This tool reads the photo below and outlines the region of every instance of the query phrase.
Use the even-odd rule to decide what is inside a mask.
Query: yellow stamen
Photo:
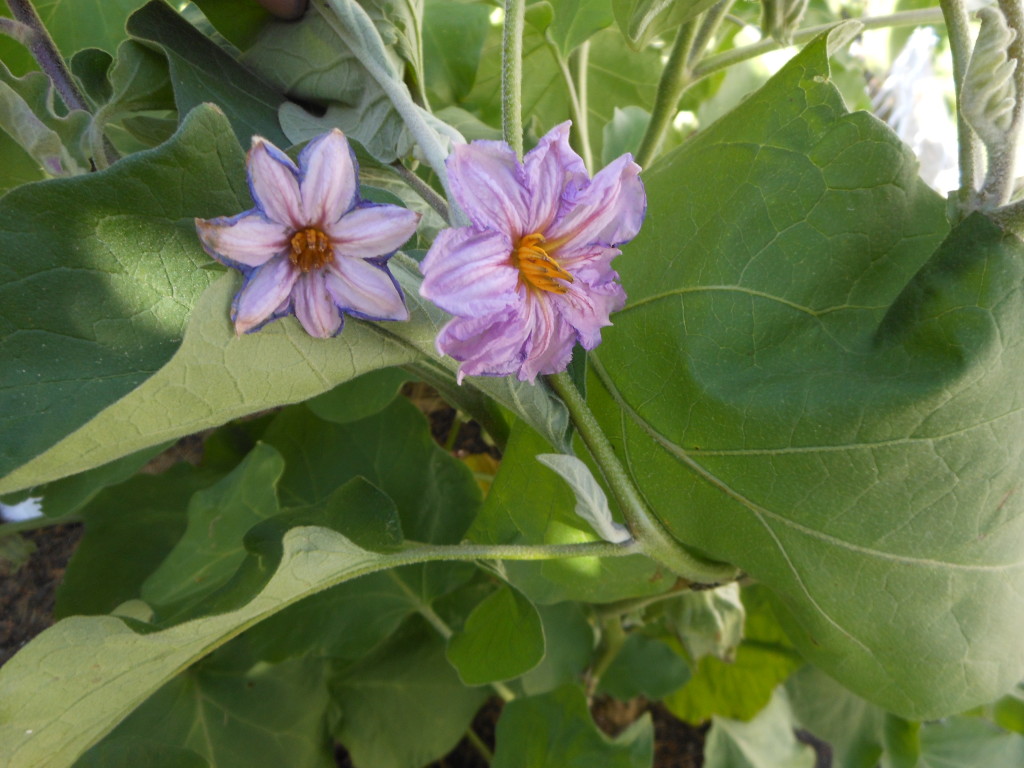
[[[333,251],[328,237],[321,230],[314,228],[308,228],[297,232],[291,237],[291,252],[289,256],[291,262],[305,272],[322,268],[329,261],[333,258]]]
[[[538,290],[560,294],[566,293],[568,289],[561,281],[570,283],[574,281],[572,275],[560,266],[544,249],[545,237],[539,233],[532,233],[522,237],[511,256],[512,264],[520,272],[520,282],[524,281]]]

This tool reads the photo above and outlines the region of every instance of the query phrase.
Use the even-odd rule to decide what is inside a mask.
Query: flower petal
[[[518,372],[521,365],[521,351],[530,330],[515,307],[505,311],[481,317],[466,318],[456,317],[443,327],[436,340],[436,346],[439,352],[463,363],[460,367],[458,377],[459,384],[466,375],[506,376]]]
[[[326,286],[337,305],[346,313],[372,320],[407,320],[409,316],[402,292],[397,282],[385,266],[357,258],[337,257],[325,272]]]
[[[560,296],[555,308],[564,321],[574,329],[576,337],[584,348],[592,349],[601,343],[601,328],[611,325],[610,313],[619,310],[625,305],[626,295],[621,285],[610,280],[602,284],[583,286],[578,283],[571,285],[566,293]],[[612,277],[618,277],[613,272]]]
[[[271,220],[294,229],[301,229],[307,221],[303,214],[298,179],[298,170],[289,158],[275,146],[261,137],[253,137],[252,147],[247,155],[247,163],[250,191],[259,209]]]
[[[340,332],[343,319],[325,284],[325,273],[319,269],[298,276],[293,293],[295,315],[305,330],[312,336],[319,338],[329,338]]]
[[[391,254],[408,241],[415,232],[420,218],[420,214],[395,205],[385,205],[365,204],[353,209],[326,230],[335,252],[345,256],[364,259],[373,258]]]
[[[357,180],[358,168],[354,154],[344,134],[336,128],[309,142],[299,155],[300,185],[304,224],[325,228],[339,220],[357,201],[358,184]]]
[[[251,210],[232,217],[223,217],[207,220],[196,218],[195,223],[199,237],[204,248],[212,257],[229,266],[235,267],[242,265],[249,267],[258,267],[288,247],[289,230],[279,223],[268,220],[257,210]]]
[[[455,146],[446,162],[452,191],[457,201],[477,227],[494,229],[507,234],[514,240],[526,233],[527,194],[523,184],[523,170],[513,150],[505,142],[478,140],[468,144]]]
[[[530,336],[526,343],[522,364],[518,372],[518,380],[534,382],[538,374],[550,374],[564,371],[571,360],[573,347],[577,338],[575,329],[556,312],[552,301],[546,296],[531,295],[528,302],[527,313]]]
[[[616,246],[631,240],[641,228],[646,208],[646,195],[639,176],[640,168],[628,154],[620,157],[599,172],[587,187],[576,196],[571,210],[553,225],[547,234],[548,243],[554,250],[594,243]]]
[[[574,199],[580,189],[588,185],[589,177],[582,159],[569,145],[570,122],[565,122],[550,130],[524,158],[525,184],[528,194],[527,233],[536,232],[545,233],[560,213],[564,213],[567,205],[563,198]]]
[[[447,229],[439,233],[421,264],[421,270],[425,277],[420,289],[421,295],[452,314],[467,316],[478,316],[502,310],[520,301],[518,288],[519,272],[511,265],[510,256],[512,243],[507,235],[493,231],[467,228]]]
[[[275,257],[262,266],[253,271],[246,283],[235,297],[232,317],[237,333],[246,333],[257,329],[266,322],[286,312],[289,297],[299,272],[285,255]]]

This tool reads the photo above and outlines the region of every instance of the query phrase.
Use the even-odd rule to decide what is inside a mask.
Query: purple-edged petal
[[[645,191],[639,177],[640,168],[629,155],[623,155],[601,170],[586,188],[577,195],[572,209],[560,220],[555,223],[547,234],[549,246],[556,249],[579,247],[589,243],[599,243],[615,246],[631,240],[641,228],[646,208]]]
[[[567,205],[565,200],[574,198],[579,190],[587,184],[589,180],[583,160],[569,145],[570,122],[565,122],[550,130],[524,158],[525,184],[528,194],[528,213],[526,217],[526,233],[547,231],[558,215],[565,212]]]
[[[361,259],[340,257],[324,271],[326,286],[336,304],[347,313],[374,320],[407,320],[409,316],[402,294],[390,272],[386,268]]]
[[[420,214],[395,205],[370,205],[352,210],[326,230],[336,253],[355,258],[367,259],[391,254],[408,241],[415,232],[420,218]]]
[[[209,220],[195,219],[197,231],[205,250],[216,259],[233,266],[238,264],[256,268],[288,247],[290,231],[281,224],[267,219],[257,210],[251,210],[233,217],[223,217]]]
[[[250,191],[259,209],[263,211],[267,218],[294,229],[300,229],[307,223],[303,214],[297,174],[298,170],[289,158],[276,147],[261,137],[255,137],[247,158]]]
[[[621,285],[615,282],[607,282],[601,285],[593,286],[572,285],[566,293],[560,296],[555,308],[564,321],[575,330],[577,339],[585,349],[593,349],[601,342],[601,328],[611,325],[610,313],[622,309],[626,300],[626,294]]]
[[[457,145],[446,162],[452,191],[458,203],[477,227],[496,229],[517,239],[526,232],[527,195],[523,183],[523,171],[513,150],[505,142],[479,140],[465,145]]]
[[[325,228],[338,221],[355,203],[358,189],[357,178],[357,168],[353,153],[345,136],[339,130],[335,129],[312,140],[303,150],[299,158],[301,173],[300,189],[304,224]]]
[[[340,331],[342,323],[342,317],[325,284],[324,272],[317,270],[299,275],[294,287],[293,296],[295,315],[305,330],[312,336],[319,338],[330,338]]]
[[[521,362],[521,350],[530,331],[516,309],[510,309],[505,312],[474,318],[456,317],[443,327],[436,340],[436,346],[439,352],[462,362],[458,376],[459,384],[466,375],[504,376],[518,372]]]
[[[256,328],[276,313],[288,299],[299,272],[285,255],[281,255],[274,258],[254,271],[235,299],[234,321],[237,333],[244,333]]]
[[[518,283],[520,274],[511,264],[510,258],[512,243],[507,235],[498,232],[468,228],[446,229],[438,235],[420,266],[425,278],[419,290],[422,296],[455,315],[476,316],[501,310],[519,301]]]

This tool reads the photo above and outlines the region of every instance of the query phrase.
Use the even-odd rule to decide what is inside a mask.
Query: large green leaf
[[[179,114],[184,115],[200,104],[210,102],[219,105],[229,117],[238,140],[247,147],[252,135],[260,135],[281,146],[289,144],[276,118],[278,107],[286,100],[283,93],[240,64],[214,42],[186,21],[167,4],[159,0],[152,1],[132,15],[127,24],[128,31],[134,38],[163,52],[167,56]]]
[[[64,768],[177,673],[249,627],[308,595],[359,576],[416,561],[414,554],[381,555],[361,549],[340,534],[324,528],[302,527],[289,530],[281,541],[280,562],[272,577],[246,605],[215,615],[196,619],[160,631],[136,632],[122,620],[111,616],[69,618],[44,631],[0,669],[0,762],[10,768]]]
[[[332,743],[328,736],[325,721],[328,698],[324,677],[324,663],[314,659],[302,659],[275,665],[260,665],[241,673],[204,663],[185,671],[158,691],[99,744],[84,755],[74,768],[106,764],[100,757],[115,750],[141,742],[165,750],[185,747],[204,757],[211,768],[278,768],[289,764],[309,768],[329,768],[334,766]],[[148,767],[150,763],[146,761],[134,764]]]
[[[645,175],[650,204],[645,230],[616,262],[631,297],[594,360],[590,399],[648,500],[677,538],[708,556],[735,563],[773,589],[780,618],[801,652],[862,695],[907,717],[936,717],[993,699],[1024,676],[1024,646],[1019,641],[1024,612],[1024,497],[1017,492],[1024,453],[1021,400],[1024,246],[978,214],[966,220],[945,240],[944,203],[918,180],[913,156],[884,125],[865,113],[848,114],[829,79],[825,38],[818,38],[757,94]]]
[[[192,220],[241,209],[246,196],[243,157],[222,116],[210,107],[196,110],[167,145],[123,159],[106,172],[27,185],[11,191],[0,202],[0,403],[0,476],[47,449],[143,381],[170,358],[179,344],[189,310],[216,274],[201,267],[210,263],[197,244]],[[67,474],[51,471],[26,477],[20,485],[11,477],[3,483],[3,493]]]
[[[491,766],[495,768],[582,768],[586,766],[601,766],[605,768],[650,768],[653,758],[653,728],[649,715],[644,715],[615,738],[610,739],[599,730],[591,718],[583,690],[576,686],[565,686],[550,693],[513,700],[505,706],[497,727],[495,756]]]

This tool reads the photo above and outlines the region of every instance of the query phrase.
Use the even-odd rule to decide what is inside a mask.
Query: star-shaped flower
[[[293,313],[311,336],[326,338],[341,332],[344,314],[371,320],[408,320],[402,289],[388,269],[387,260],[416,230],[420,215],[395,205],[378,205],[359,199],[358,165],[345,136],[337,129],[311,140],[301,153],[297,167],[283,152],[262,137],[255,137],[247,157],[248,184],[257,207],[234,216],[195,221],[201,244],[213,258],[242,272],[246,280],[233,301],[232,317],[237,333],[253,332],[270,321]]]
[[[520,162],[511,148],[503,142],[477,141],[456,147],[446,163],[452,192],[471,220],[471,226],[444,230],[438,236],[421,264],[424,277],[420,294],[455,316],[441,331],[436,341],[438,351],[462,362],[458,375],[517,375],[520,380],[533,382],[537,376],[566,370],[576,341],[588,350],[600,343],[600,329],[610,324],[609,314],[623,306],[626,296],[610,263],[621,245],[637,235],[645,213],[646,199],[637,164],[624,154],[590,179],[581,158],[568,146],[569,122],[553,128]]]

